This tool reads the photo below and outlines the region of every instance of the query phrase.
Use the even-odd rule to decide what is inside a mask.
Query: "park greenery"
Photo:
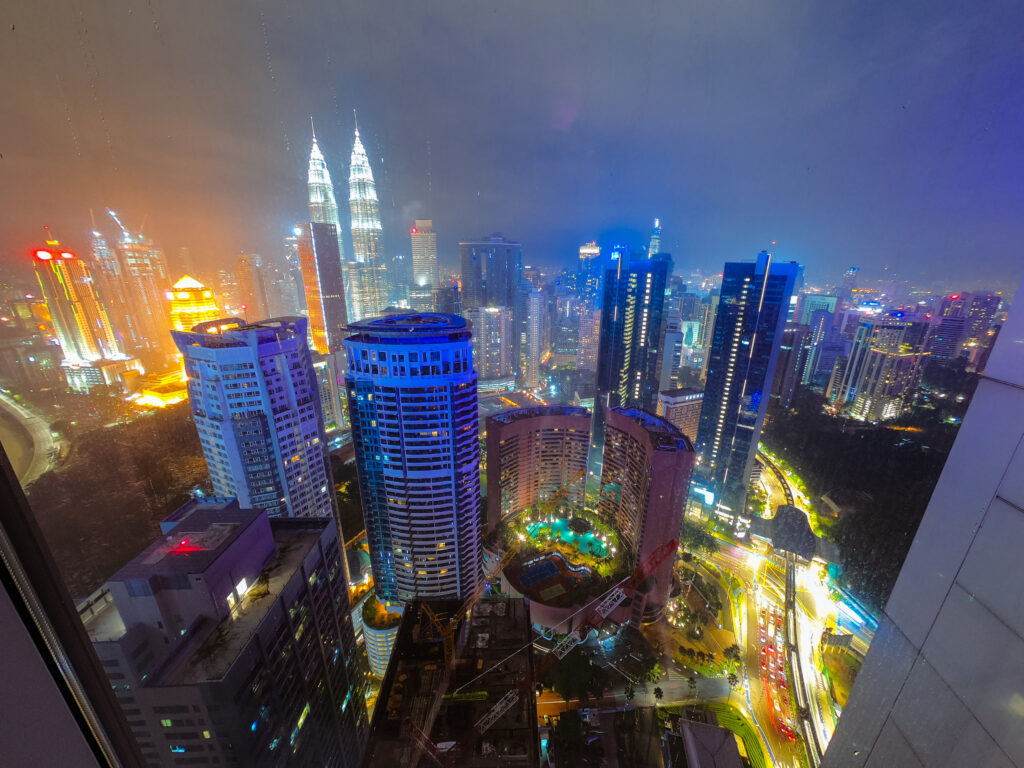
[[[68,426],[70,450],[66,459],[41,477],[30,487],[28,497],[36,518],[73,597],[83,599],[160,535],[159,522],[188,499],[194,488],[210,492],[207,469],[187,402],[120,423],[83,430]]]
[[[800,391],[791,409],[772,411],[762,441],[804,481],[809,499],[816,499],[834,489],[862,490],[870,494],[871,503],[835,524],[832,535],[838,546],[842,563],[842,582],[849,590],[876,609],[886,603],[957,432],[957,427],[945,420],[946,410],[921,408],[895,422],[879,425],[868,425],[835,418],[824,412],[822,397],[809,390]],[[949,376],[967,387],[971,378]]]

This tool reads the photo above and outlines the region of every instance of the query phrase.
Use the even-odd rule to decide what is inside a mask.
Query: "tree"
[[[702,526],[689,520],[684,519],[681,525],[679,540],[687,549],[696,549],[701,550],[707,553],[712,553],[718,551],[718,541]]]
[[[698,683],[696,675],[692,675],[687,678],[687,683],[689,688],[692,693],[696,692]]]
[[[742,650],[740,646],[734,643],[723,650],[723,656],[727,659],[736,661],[740,661],[742,654]]]
[[[655,687],[653,692],[655,699],[659,701],[663,698],[664,694],[663,690],[659,687]]]
[[[629,702],[633,701],[635,694],[635,687],[631,684],[627,683],[624,689],[624,693],[625,699]]]
[[[734,673],[730,673],[727,677],[727,681],[730,687],[735,688],[738,686],[740,681],[738,676]]]
[[[608,673],[603,669],[593,664],[583,647],[578,646],[549,672],[545,679],[545,685],[555,691],[566,701],[578,699],[585,700],[589,697],[600,698],[608,687],[609,683]]]

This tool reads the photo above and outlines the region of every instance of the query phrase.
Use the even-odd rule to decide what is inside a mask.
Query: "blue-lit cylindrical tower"
[[[354,323],[344,344],[348,357],[347,394],[366,529],[377,593],[380,599],[390,601],[467,597],[479,583],[481,560],[481,505],[479,467],[480,462],[476,372],[473,364],[472,335],[466,321],[458,316],[432,313],[389,316]]]

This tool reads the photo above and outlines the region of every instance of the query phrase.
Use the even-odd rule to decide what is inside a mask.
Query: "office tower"
[[[857,288],[857,281],[860,269],[858,266],[851,266],[844,274],[840,285],[839,298],[841,306],[845,308],[856,305],[858,303],[855,299]]]
[[[171,350],[170,340],[168,336],[164,293],[169,280],[163,252],[148,239],[139,234],[132,234],[122,225],[123,236],[117,247],[121,276],[120,288],[130,321],[135,354],[147,356],[151,361],[162,361]],[[119,224],[116,214],[109,212]]]
[[[697,441],[698,450],[702,451],[703,465],[732,509],[739,509],[744,500],[767,408],[769,391],[775,375],[786,317],[797,270],[797,263],[776,261],[763,250],[753,262],[726,262],[724,269],[720,296],[708,359],[705,392]]]
[[[520,382],[523,387],[530,389],[540,387],[540,363],[544,350],[543,339],[545,330],[542,295],[533,285],[524,281],[519,295],[517,324],[519,331]]]
[[[581,300],[573,295],[552,295],[548,303],[550,311],[549,320],[550,338],[548,344],[550,355],[549,361],[552,366],[560,368],[576,365],[579,355],[579,316],[582,306]]]
[[[368,726],[337,527],[331,517],[295,520],[269,519],[265,511],[241,508],[237,500],[191,500],[161,523],[161,537],[110,578],[101,590],[78,610],[147,766],[214,765],[319,765],[353,768],[359,766]]]
[[[663,418],[675,426],[686,436],[692,440],[697,433],[703,401],[703,389],[697,388],[682,388],[667,390],[659,392],[656,415]]]
[[[283,268],[277,260],[260,257],[259,269],[262,280],[262,289],[261,300],[263,304],[263,313],[265,317],[295,316],[301,313],[304,305],[299,303],[296,281],[288,269]]]
[[[122,352],[133,351],[137,348],[137,340],[133,322],[124,291],[123,274],[117,252],[111,249],[102,233],[94,229],[91,233],[92,261],[90,266],[95,288],[108,315],[119,348]]]
[[[529,601],[522,598],[484,597],[456,625],[453,665],[448,666],[425,609],[426,601],[414,601],[404,612],[391,663],[382,684],[370,729],[364,768],[391,768],[433,765],[471,766],[479,768],[539,767],[542,763],[534,680],[533,635]],[[454,616],[462,605],[457,601],[431,601],[429,610],[443,616]]]
[[[341,261],[345,262],[345,251],[339,212],[330,173],[314,132],[308,170],[308,190],[310,217],[312,223],[333,224],[339,240],[338,250]]]
[[[428,312],[434,310],[433,292],[439,283],[437,256],[437,236],[433,229],[433,220],[416,220],[410,232],[413,273],[413,281],[410,293],[410,304],[416,312]]]
[[[305,315],[307,311],[305,291],[301,268],[301,262],[299,252],[299,240],[303,233],[301,226],[294,226],[290,234],[284,238],[285,269],[293,288],[293,300],[297,305],[297,309],[291,314],[298,314]],[[344,292],[346,296],[346,307],[349,307],[349,284],[346,283]]]
[[[55,241],[47,241],[47,247],[35,250],[33,262],[37,279],[65,360],[72,364],[122,356],[107,314],[94,288],[92,275],[87,263]]]
[[[659,378],[659,343],[661,336],[665,290],[670,262],[659,258],[631,260],[622,252],[612,267],[605,272],[597,378],[597,411],[600,407],[633,406],[653,411],[656,406]]]
[[[481,514],[477,388],[470,329],[462,317],[437,314],[405,314],[352,323],[345,347],[348,356],[346,379],[348,408],[376,592],[383,601],[408,601],[419,597],[433,599],[466,599],[479,584],[481,560]]]
[[[1024,663],[1024,615],[1019,604],[1024,585],[1020,543],[1024,538],[1024,367],[1019,349],[1024,333],[1024,314],[1014,308],[995,345],[985,376],[981,377],[879,624],[877,631],[821,765],[825,768],[862,768],[866,766],[1012,766],[1024,764],[1024,740],[1021,727],[1021,668]]]
[[[508,389],[514,386],[518,358],[515,353],[515,339],[512,309],[507,307],[483,307],[472,309],[465,313],[465,318],[471,323],[474,346],[474,359],[480,390],[495,389]]]
[[[579,332],[578,359],[577,366],[579,370],[584,371],[596,372],[597,367],[601,322],[601,309],[589,309],[581,311],[579,318]]]
[[[1002,294],[976,294],[972,296],[967,314],[970,326],[967,335],[969,339],[980,344],[986,340],[988,332],[1001,306]]]
[[[927,327],[925,323],[890,317],[880,317],[863,320],[857,328],[843,374],[832,401],[837,410],[846,410],[856,418],[874,421],[894,418],[900,414],[911,389],[917,385]]]
[[[900,415],[920,377],[920,367],[927,328],[926,323],[883,317],[864,320],[857,329],[838,387],[833,390],[831,401],[837,410],[844,410],[857,419],[875,421],[893,419]]]
[[[453,280],[446,285],[442,284],[435,292],[434,297],[434,303],[437,312],[441,314],[449,314],[462,315],[461,289],[458,282]]]
[[[224,315],[216,301],[213,291],[194,278],[185,275],[165,293],[170,307],[171,329],[178,331],[189,331],[198,324],[216,320]]]
[[[521,247],[519,243],[506,240],[501,234],[494,234],[489,239],[459,243],[462,286],[462,302],[464,311],[479,306],[514,306],[523,275]]]
[[[578,293],[585,306],[591,310],[600,309],[602,268],[601,259],[601,251],[596,241],[592,241],[579,246],[579,260],[577,276],[577,285]]]
[[[216,497],[236,497],[243,506],[266,510],[272,516],[299,517],[332,515],[336,504],[316,377],[307,344],[308,322],[305,318],[284,318],[248,324],[236,317],[198,325],[190,332],[173,331],[172,336],[183,356],[188,380],[189,400]]]
[[[806,362],[807,350],[810,333],[809,326],[798,323],[787,322],[783,330],[782,339],[779,349],[779,358],[770,396],[777,399],[781,408],[790,408]]]
[[[237,300],[246,319],[255,321],[267,317],[266,311],[265,292],[259,254],[252,254],[240,253],[237,258],[235,274],[237,282]]]
[[[327,354],[341,349],[348,321],[348,314],[343,287],[343,275],[342,264],[338,250],[338,238],[333,223],[309,223],[300,225],[301,233],[298,244],[300,264],[313,350],[320,354]]]
[[[662,253],[661,244],[661,239],[662,229],[659,218],[655,218],[650,240],[647,254],[649,258],[657,254]]]
[[[633,562],[641,563],[661,545],[679,535],[690,478],[696,459],[692,443],[670,422],[638,408],[613,407],[606,414],[599,514],[618,530],[622,541],[634,554]],[[672,585],[674,557],[669,557],[650,576],[642,599],[634,598],[633,621],[639,620],[641,606],[645,623],[663,616]]]
[[[934,318],[927,344],[927,350],[934,359],[945,361],[951,361],[959,357],[968,332],[970,327],[970,321],[966,316],[955,314]]]
[[[353,321],[379,316],[387,306],[388,291],[385,271],[382,263],[381,244],[382,231],[376,187],[371,167],[357,127],[350,161],[349,198],[354,264],[349,264],[349,277],[351,281],[351,293],[350,316]]]
[[[587,409],[573,406],[553,405],[504,411],[488,417],[486,422],[487,444],[487,533],[493,531],[501,520],[535,508],[563,489],[567,489],[563,503],[571,509],[583,508],[591,415]]]
[[[342,395],[343,382],[340,382],[336,354],[323,354],[312,353],[312,365],[316,379],[318,392],[325,431],[329,437],[346,424],[342,404]]]
[[[800,297],[799,308],[799,317],[795,320],[800,324],[811,325],[811,319],[815,312],[824,311],[834,316],[837,307],[838,297],[816,294],[804,294]]]

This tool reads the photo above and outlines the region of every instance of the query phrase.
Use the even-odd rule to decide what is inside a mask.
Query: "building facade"
[[[332,518],[271,520],[264,511],[241,509],[235,499],[192,500],[161,524],[162,537],[111,577],[104,587],[79,606],[79,613],[147,765],[173,768],[186,765],[275,766],[286,763],[350,768],[360,763],[368,725],[337,528]]]
[[[725,264],[720,296],[708,359],[705,391],[696,446],[702,453],[703,467],[733,510],[743,504],[766,413],[770,390],[774,379],[787,315],[798,269],[796,262],[777,262],[766,252],[761,252],[754,262],[729,262]]]
[[[433,229],[433,220],[416,220],[410,232],[413,275],[412,284],[410,288],[410,304],[413,310],[419,312],[430,312],[434,310],[433,292],[439,285],[437,254],[437,236]]]
[[[87,263],[55,241],[50,241],[45,248],[37,249],[34,253],[33,264],[40,289],[65,360],[71,363],[80,363],[122,356],[107,313],[95,289],[91,272]]]
[[[606,416],[604,455],[598,513],[618,530],[622,544],[634,553],[634,562],[641,563],[664,542],[678,537],[688,491],[690,476],[697,458],[691,442],[673,424],[638,408],[610,408]],[[669,557],[652,573],[642,602],[644,621],[653,621],[662,616],[669,599],[673,576],[674,557]]]
[[[348,311],[344,290],[343,267],[338,249],[339,238],[334,224],[314,223],[301,224],[298,251],[313,350],[321,355],[341,350],[346,328],[348,324]]]
[[[516,339],[514,332],[514,321],[512,309],[508,307],[478,307],[465,312],[464,316],[472,325],[475,365],[480,382],[480,387],[484,389],[511,388],[515,382],[518,359],[515,353]]]
[[[656,415],[665,419],[675,426],[692,441],[696,435],[699,427],[700,415],[703,403],[703,389],[697,388],[681,388],[670,390],[664,390],[659,393]]]
[[[343,276],[343,286],[342,291],[347,306],[351,306],[352,301],[350,284],[351,276],[345,270],[346,252],[342,227],[332,181],[325,159],[320,149],[314,132],[312,138],[312,145],[307,177],[307,182],[310,216],[310,223],[329,224],[334,225],[338,242],[337,247],[338,258],[342,265],[340,269]],[[337,292],[337,286],[331,286],[331,292]]]
[[[471,331],[462,317],[438,314],[405,314],[352,323],[345,347],[348,356],[346,379],[348,405],[369,548],[377,594],[384,601],[408,601],[417,598],[465,598],[475,589],[481,574],[481,514],[477,388]]]
[[[222,317],[222,311],[216,301],[213,291],[197,280],[185,274],[166,294],[170,308],[171,328],[177,331],[189,331],[198,324],[215,320]]]
[[[333,515],[336,504],[317,381],[307,342],[307,319],[283,318],[248,324],[236,317],[198,325],[190,332],[172,332],[184,360],[191,408],[216,496],[238,498],[242,506],[265,510],[272,516],[300,517]]]
[[[353,262],[348,266],[351,284],[349,313],[353,321],[379,316],[387,306],[387,279],[382,261],[381,246],[382,231],[376,187],[371,167],[357,127],[350,161],[349,200],[353,246]]]
[[[501,234],[495,234],[486,240],[459,242],[462,283],[462,303],[463,311],[487,305],[515,307],[522,276],[522,255],[520,243],[506,240]]]
[[[586,408],[561,405],[539,407],[504,411],[487,417],[487,510],[486,531],[490,534],[502,520],[517,515],[549,500],[562,489],[567,489],[562,503],[571,509],[583,509],[590,423],[590,413]]]

